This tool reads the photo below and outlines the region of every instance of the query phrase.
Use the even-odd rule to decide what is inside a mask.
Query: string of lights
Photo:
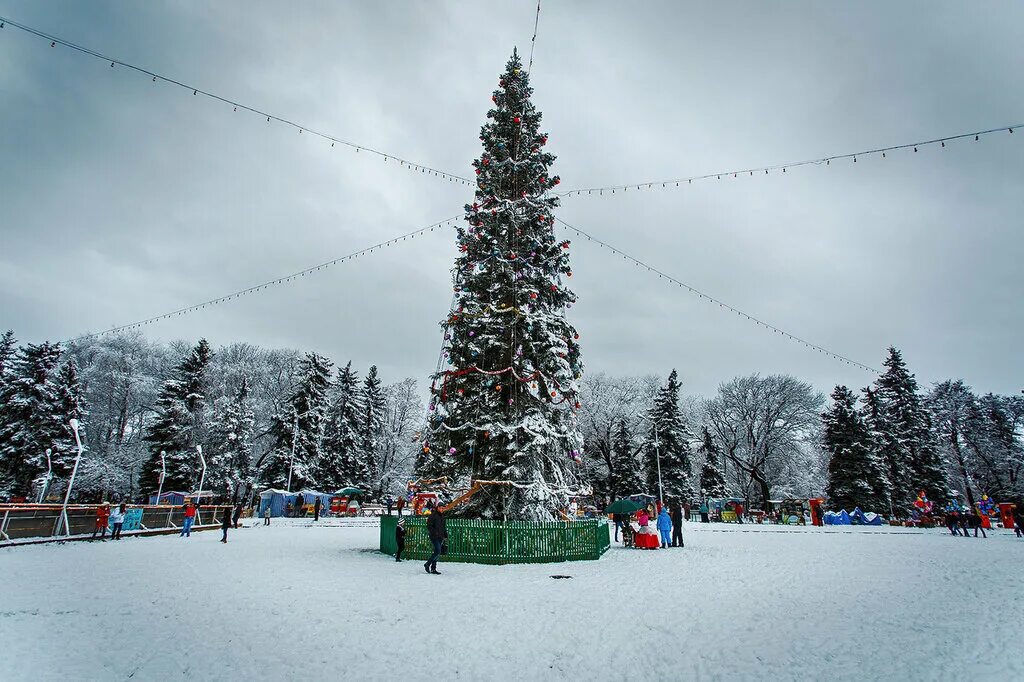
[[[72,42],[2,16],[0,16],[0,29],[10,26],[49,41],[51,49],[60,45],[105,62],[109,62],[111,67],[119,66],[151,77],[153,83],[160,82],[172,85],[191,92],[193,96],[202,96],[233,107],[233,112],[244,111],[266,118],[267,123],[274,121],[290,127],[302,134],[309,134],[320,138],[331,143],[331,147],[338,145],[379,157],[386,161],[397,162],[400,167],[438,177],[451,182],[469,186],[476,186],[472,180],[428,166],[364,145],[353,142],[315,130],[307,126],[186,83],[139,66],[108,56]]]
[[[79,336],[76,340],[83,340],[143,327],[169,318],[181,316],[221,303],[264,290],[272,286],[284,284],[318,271],[362,256],[433,231],[437,228],[452,225],[464,216],[460,214],[368,247],[285,276],[263,282],[259,284],[193,305],[128,324],[113,327],[102,331]]]
[[[1015,128],[1024,127],[1024,123],[964,133],[932,139],[824,157],[797,162],[737,170],[723,171],[666,180],[650,181],[620,185],[571,189],[558,194],[563,197],[586,195],[614,195],[632,190],[673,189],[689,185],[696,181],[715,179],[749,177],[760,175],[767,175],[774,171],[784,173],[789,169],[805,166],[818,165],[830,166],[832,161],[852,160],[853,164],[860,158],[880,155],[884,159],[890,152],[912,149],[915,154],[920,148],[935,145],[945,149],[946,143],[971,138],[976,142],[980,141],[981,137],[1004,132],[1012,134]]]
[[[579,235],[620,256],[625,260],[641,268],[658,275],[660,279],[663,279],[711,303],[716,304],[722,309],[732,312],[745,319],[806,347],[839,361],[872,373],[879,373],[878,369],[856,361],[825,348],[812,343],[734,307],[687,284],[675,278],[568,223],[560,218],[556,218],[562,225]]]

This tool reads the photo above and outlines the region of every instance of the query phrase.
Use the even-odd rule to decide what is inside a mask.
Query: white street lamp
[[[159,480],[158,493],[155,504],[159,506],[162,494],[162,488],[164,483],[166,471],[165,460],[166,452],[162,450],[160,454],[161,458],[161,472]]]
[[[656,464],[658,480],[659,497],[659,501],[662,507],[664,507],[662,479],[660,464],[660,455],[658,433],[658,427],[661,421],[642,415],[636,415],[640,418],[651,422],[654,435],[654,443],[656,458]]]
[[[200,506],[200,501],[203,488],[206,470],[207,466],[203,454],[201,445],[197,445],[196,449],[200,459],[202,468],[198,492],[196,496],[196,510],[197,522],[202,525],[201,517],[199,512]]]
[[[69,422],[75,437],[77,449],[77,453],[72,473],[69,480],[60,516],[57,523],[57,529],[53,535],[58,535],[62,522],[65,535],[70,535],[70,528],[66,512],[71,492],[76,476],[83,450],[79,433],[79,421],[72,418]]]
[[[41,490],[38,502],[41,504],[44,500],[52,479],[52,459],[51,461],[52,450],[48,447],[45,452],[47,461],[47,472],[45,482]]]

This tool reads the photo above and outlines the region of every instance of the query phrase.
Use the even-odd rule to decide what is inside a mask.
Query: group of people
[[[430,574],[441,575],[437,568],[437,563],[441,555],[447,553],[447,544],[448,534],[444,514],[439,505],[434,505],[433,502],[428,502],[427,532],[432,546],[432,554],[424,564],[425,571]],[[405,547],[406,528],[404,519],[399,518],[395,531],[395,537],[397,548],[395,562],[402,562],[401,557]]]
[[[682,535],[682,523],[688,516],[690,503],[675,501],[668,505],[663,505],[659,502],[639,510],[634,514],[612,514],[615,531],[615,541],[619,542],[619,535],[621,530],[623,544],[628,547],[635,546],[635,535],[653,535],[656,531],[659,536],[661,548],[684,547],[684,541]],[[653,518],[654,528],[650,527]]]
[[[116,508],[112,508],[109,502],[105,502],[98,506],[96,512],[96,519],[94,531],[92,535],[92,539],[96,539],[98,532],[100,535],[100,540],[105,542],[108,526],[111,531],[111,540],[117,540],[121,539],[122,529],[125,519],[127,511],[127,507],[126,503],[120,503]]]

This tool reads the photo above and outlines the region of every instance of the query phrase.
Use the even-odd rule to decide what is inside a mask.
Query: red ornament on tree
[[[515,124],[519,124],[521,122],[521,118],[519,116],[515,116],[513,119],[513,121]]]

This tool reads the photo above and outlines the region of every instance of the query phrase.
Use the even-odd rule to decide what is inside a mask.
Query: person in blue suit
[[[671,536],[672,522],[667,509],[663,505],[657,519],[657,528],[660,533],[662,548],[668,548],[671,543]]]

